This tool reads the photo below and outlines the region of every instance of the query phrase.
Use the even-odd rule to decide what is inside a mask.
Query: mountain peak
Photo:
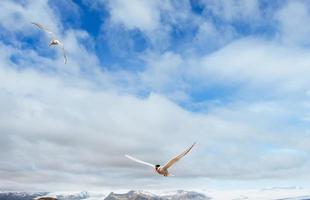
[[[163,194],[164,195],[156,195],[149,192],[143,191],[138,191],[132,190],[128,192],[127,193],[119,194],[111,192],[105,199],[106,200],[206,200],[210,199],[210,198],[201,193],[190,191],[179,190],[171,194],[167,195]]]

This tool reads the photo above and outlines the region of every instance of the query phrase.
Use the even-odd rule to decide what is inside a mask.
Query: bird
[[[34,199],[36,200],[57,200],[57,198],[51,197],[41,197],[39,198]]]
[[[49,44],[49,46],[54,46],[58,45],[61,46],[64,59],[64,63],[66,64],[67,62],[67,58],[65,49],[63,43],[58,40],[55,34],[47,28],[40,24],[35,22],[30,22],[34,25],[41,30],[42,30],[50,35],[52,39],[51,40]]]
[[[196,143],[193,143],[191,146],[186,149],[180,154],[176,156],[170,160],[164,165],[162,166],[158,164],[155,165],[138,159],[131,156],[127,154],[125,154],[125,158],[126,157],[130,159],[141,164],[143,164],[151,167],[154,168],[157,173],[166,177],[169,176],[174,176],[168,172],[168,168],[169,168],[173,165],[183,157],[193,148]]]

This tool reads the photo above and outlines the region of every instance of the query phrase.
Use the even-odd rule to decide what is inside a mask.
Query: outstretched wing
[[[47,28],[40,24],[38,23],[32,22],[30,22],[38,28],[44,31],[49,34],[53,37],[56,38],[55,34]]]
[[[153,168],[155,167],[155,165],[147,162],[142,161],[133,157],[126,154],[125,156],[130,159],[141,164],[147,165]]]
[[[61,46],[64,59],[64,63],[66,64],[67,63],[67,59],[66,52],[64,46],[60,41],[59,44]]]
[[[195,143],[192,144],[192,145],[183,152],[166,163],[162,168],[165,170],[166,170],[178,161],[183,157],[194,147]]]
[[[40,197],[38,198],[33,199],[35,200],[57,200],[57,198],[51,197]]]

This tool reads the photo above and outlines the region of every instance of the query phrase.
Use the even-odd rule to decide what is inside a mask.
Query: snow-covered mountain
[[[58,192],[53,193],[45,192],[29,193],[23,192],[0,192],[0,200],[34,200],[40,197],[55,197],[59,200],[95,200],[104,199],[105,195],[101,194],[102,195],[91,194],[91,195],[87,192]]]
[[[160,195],[156,195],[148,192],[142,191],[130,191],[127,193],[121,194],[117,194],[112,192],[104,199],[107,200],[207,200],[212,199],[204,195],[204,194],[192,191],[186,191],[180,190],[176,192],[175,193],[166,195],[167,194]]]
[[[14,192],[16,193],[8,192],[4,192],[0,193],[0,200],[32,200],[41,197],[47,196],[51,197],[55,197],[59,200],[207,200],[211,199],[204,194],[192,191],[186,191],[180,190],[172,193],[166,194],[154,194],[149,192],[143,191],[133,191],[133,190],[126,193],[115,193],[111,192],[107,197],[105,194],[101,193],[77,192],[69,193],[71,192],[66,192],[56,193],[58,192],[50,193],[45,192],[39,193],[24,193]]]
[[[84,191],[82,192],[70,192],[54,193],[50,193],[46,196],[56,197],[59,200],[84,200],[90,198],[90,196],[89,192]]]
[[[49,193],[45,192],[32,193],[20,192],[0,192],[0,200],[32,200],[37,197],[46,195]]]
[[[306,189],[298,187],[271,187],[273,188],[268,188],[252,190],[215,190],[209,189],[198,191],[186,191],[182,190],[174,191],[154,191],[150,192],[146,191],[136,191],[132,190],[128,192],[121,193],[117,192],[55,192],[51,193],[45,192],[34,193],[16,192],[0,192],[0,200],[32,200],[44,196],[55,197],[59,200],[310,200],[310,189]]]

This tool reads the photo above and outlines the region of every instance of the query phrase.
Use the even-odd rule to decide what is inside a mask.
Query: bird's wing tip
[[[34,22],[29,22],[32,24],[38,26],[43,26],[39,24],[40,23]]]

